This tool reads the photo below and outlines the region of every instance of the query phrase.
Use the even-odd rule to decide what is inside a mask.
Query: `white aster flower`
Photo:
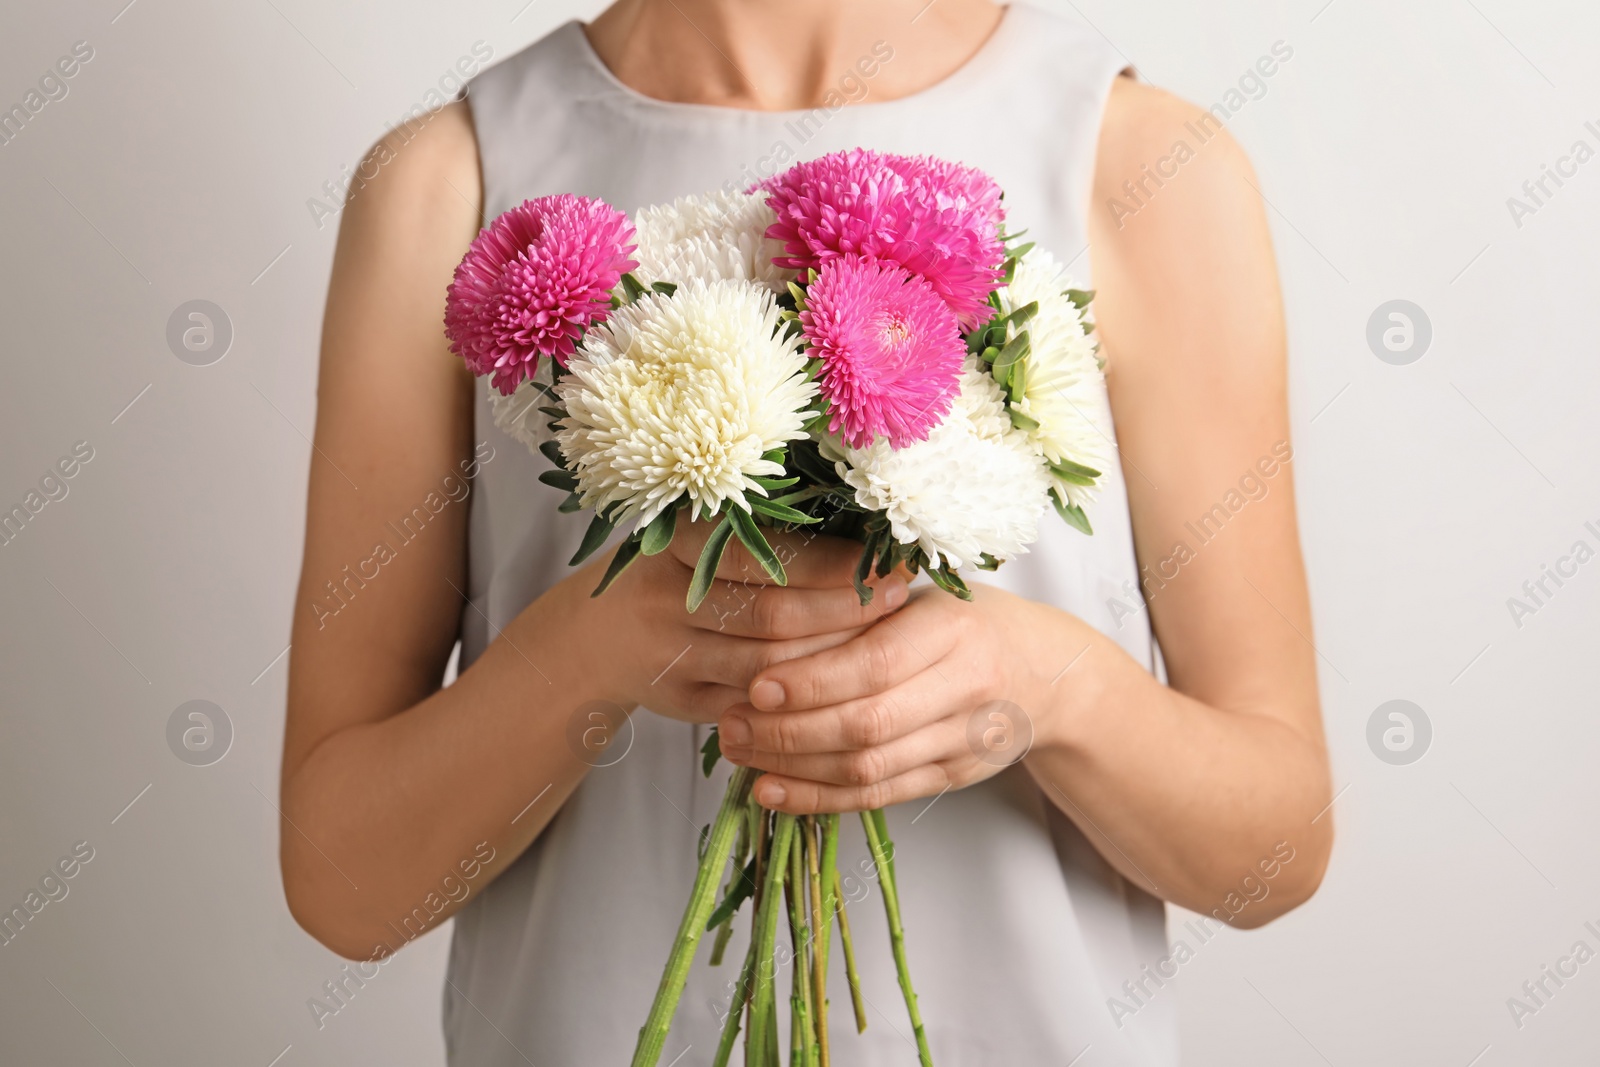
[[[692,278],[755,281],[775,291],[784,291],[788,281],[796,277],[795,270],[774,266],[773,257],[785,254],[782,243],[765,237],[766,229],[777,220],[762,194],[724,191],[680,198],[672,203],[644,208],[636,214],[637,248],[634,255],[639,264],[633,273],[646,287],[657,281],[680,283]]]
[[[549,418],[540,408],[555,406],[555,401],[547,391],[551,385],[553,360],[542,360],[533,378],[524,380],[510,396],[504,395],[490,385],[487,390],[491,417],[494,425],[536,453],[542,443],[556,439]]]
[[[747,510],[746,491],[765,495],[752,476],[782,476],[783,465],[762,459],[764,453],[805,436],[803,427],[818,389],[806,376],[806,361],[797,339],[785,336],[772,292],[750,281],[684,281],[671,297],[654,293],[612,312],[607,322],[590,329],[556,388],[569,413],[557,426],[557,441],[578,481],[583,506],[600,509],[619,504],[618,521],[637,516],[641,527],[682,496],[713,512],[729,499]]]
[[[883,437],[861,450],[840,447],[846,459],[838,465],[840,475],[855,491],[855,499],[862,507],[887,513],[894,538],[902,544],[918,543],[936,568],[942,560],[955,568],[977,563],[984,553],[999,561],[1023,554],[1038,535],[1039,518],[1048,507],[1051,474],[1027,436],[1013,427],[1005,409],[1002,392],[991,376],[970,360],[950,414],[923,440],[895,450]]]
[[[1020,259],[1010,284],[997,293],[1005,314],[1036,300],[1040,310],[1024,327],[1030,335],[1030,352],[1024,368],[1022,389],[1013,396],[1011,408],[1040,424],[1027,434],[1041,454],[1052,463],[1065,460],[1105,472],[1111,461],[1108,410],[1103,375],[1082,314],[1064,292],[1073,286],[1065,270],[1047,253],[1035,247]],[[1054,479],[1056,491],[1070,503],[1081,506],[1093,498],[1095,489]]]

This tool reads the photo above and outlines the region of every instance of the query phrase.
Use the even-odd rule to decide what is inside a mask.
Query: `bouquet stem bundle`
[[[867,1024],[837,863],[840,815],[798,816],[767,811],[748,798],[758,771],[737,767],[729,780],[719,811],[708,829],[693,888],[632,1061],[632,1067],[656,1067],[698,946],[708,933],[714,933],[711,963],[719,964],[739,906],[751,899],[752,933],[712,1063],[714,1067],[727,1067],[742,1024],[747,1033],[744,1067],[782,1067],[777,1022],[780,920],[787,916],[790,973],[790,1067],[830,1067],[828,973],[832,928],[837,919],[857,1031],[865,1031]],[[911,1022],[922,1067],[933,1066],[910,974],[890,840],[882,810],[860,813],[880,886],[897,976]],[[714,734],[705,749],[707,773],[719,756]],[[719,902],[713,908],[715,887],[732,865]]]

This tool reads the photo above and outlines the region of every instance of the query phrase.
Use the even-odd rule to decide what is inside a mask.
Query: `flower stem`
[[[879,810],[860,814],[880,880],[897,974],[913,1028],[921,1067],[932,1067],[932,1060],[908,967],[891,848],[883,813]]]
[[[808,880],[813,932],[813,1002],[815,1007],[814,1022],[817,1041],[817,1067],[830,1067],[830,1052],[828,1028],[828,1003],[826,997],[826,985],[832,912],[831,882],[825,905],[821,882],[821,870],[825,867],[831,871],[834,860],[830,857],[819,862],[818,851],[819,843],[817,822],[808,815],[806,822]],[[838,817],[824,815],[820,829],[822,850],[826,856],[829,821]]]
[[[763,885],[763,896],[757,914],[757,944],[752,1001],[752,1019],[746,1045],[756,1050],[758,1058],[767,1049],[773,1052],[772,1060],[776,1061],[776,1018],[774,988],[775,975],[773,962],[782,882],[787,865],[784,861],[792,844],[796,817],[779,813],[775,818]]]
[[[729,859],[729,853],[755,773],[752,769],[740,767],[732,774],[701,859],[692,892],[647,1020],[641,1030],[632,1062],[633,1067],[656,1067],[664,1048],[665,1040],[706,922],[714,905],[717,881]]]
[[[808,883],[805,876],[804,845],[808,828],[798,826],[788,858],[789,874],[787,886],[794,965],[791,996],[795,1007],[795,1017],[792,1035],[792,1055],[798,1060],[797,1067],[809,1067],[815,1062],[816,1042],[813,1021],[815,1017],[812,996],[811,928],[808,920],[807,889]]]
[[[756,955],[756,944],[752,938],[724,1024],[713,1061],[713,1067],[727,1067],[740,1027],[740,1023],[750,992]]]
[[[867,1027],[867,1019],[853,947],[853,942],[839,874],[836,868],[832,875],[832,884],[840,930],[840,939],[845,959],[847,980],[858,1033],[864,1032]]]
[[[723,889],[723,896],[730,894],[743,874],[750,847],[750,820],[742,814],[738,821],[737,839],[734,848],[732,867],[728,880]],[[720,965],[733,930],[733,915],[731,914],[717,929],[709,962],[714,966]]]

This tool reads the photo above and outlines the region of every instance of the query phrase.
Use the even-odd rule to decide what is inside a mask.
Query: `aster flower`
[[[746,493],[766,494],[755,477],[783,475],[783,465],[764,456],[803,436],[816,394],[798,338],[783,329],[773,293],[753,282],[688,279],[670,296],[654,292],[614,311],[606,322],[590,331],[556,388],[568,414],[558,425],[557,442],[576,480],[582,504],[602,512],[615,506],[614,523],[637,517],[640,529],[682,497],[707,514],[729,502],[747,512]]]
[[[767,235],[784,243],[786,255],[775,261],[781,266],[818,269],[829,259],[850,254],[895,262],[928,281],[956,314],[965,330],[987,317],[987,298],[1000,279],[999,267],[1005,253],[998,234],[1003,217],[999,186],[977,169],[928,157],[899,156],[857,148],[801,163],[763,184],[777,219]]]
[[[1029,335],[1029,352],[1019,381],[1014,378],[1010,408],[1021,415],[1029,439],[1049,463],[1105,471],[1110,461],[1109,418],[1102,371],[1080,307],[1067,295],[1071,284],[1064,269],[1047,252],[1034,248],[1020,259],[1009,284],[997,293],[1004,314],[1036,301],[1039,310],[1023,327]],[[1093,498],[1094,488],[1057,475],[1053,487],[1064,502],[1081,507]],[[1008,341],[1017,334],[1016,326],[1008,326]]]
[[[860,450],[845,447],[837,470],[862,508],[886,513],[894,540],[922,548],[932,569],[946,563],[952,569],[980,563],[985,555],[997,561],[1023,554],[1038,535],[1039,518],[1049,506],[1050,474],[1026,436],[1011,425],[1001,389],[991,376],[969,361],[949,416],[931,431],[927,439],[896,450],[883,438]]]
[[[532,375],[544,355],[564,364],[588,326],[608,312],[611,292],[624,272],[632,269],[633,228],[625,216],[601,200],[562,194],[528,201],[498,216],[473,242],[448,288],[445,322],[452,349],[478,375],[492,374],[494,387],[509,395],[519,383]]]
[[[812,355],[822,361],[817,383],[829,406],[829,429],[853,447],[864,448],[875,436],[886,435],[894,449],[923,439],[950,409],[967,353],[954,315],[928,282],[893,263],[880,263],[848,256],[827,260],[806,290],[800,321]]]
[[[781,293],[797,272],[774,264],[774,257],[782,255],[782,245],[765,234],[777,219],[763,196],[745,192],[725,191],[684,197],[672,203],[645,208],[634,216],[638,239],[636,275],[646,287],[657,281],[680,283],[693,277],[708,281],[722,279],[755,281]]]
[[[537,453],[545,443],[555,440],[548,415],[539,409],[553,406],[551,362],[541,362],[534,374],[520,383],[512,393],[507,396],[494,389],[488,389],[488,402],[493,425]]]

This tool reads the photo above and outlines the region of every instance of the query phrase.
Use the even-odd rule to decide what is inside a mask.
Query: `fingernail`
[[[884,605],[887,610],[894,610],[905,603],[909,595],[909,587],[904,580],[896,576],[886,581],[880,588],[883,592]]]
[[[751,703],[757,707],[766,710],[776,709],[782,705],[786,695],[783,686],[778,682],[771,680],[763,680],[756,683],[752,688],[750,694]],[[744,723],[744,728],[746,732],[746,744],[750,739],[748,723]]]
[[[763,780],[759,787],[760,796],[758,801],[765,806],[771,808],[777,807],[785,801],[787,794],[786,790],[780,783]]]
[[[747,720],[738,716],[728,715],[722,721],[719,728],[719,732],[725,751],[729,748],[739,749],[749,747],[753,740],[753,731]]]

